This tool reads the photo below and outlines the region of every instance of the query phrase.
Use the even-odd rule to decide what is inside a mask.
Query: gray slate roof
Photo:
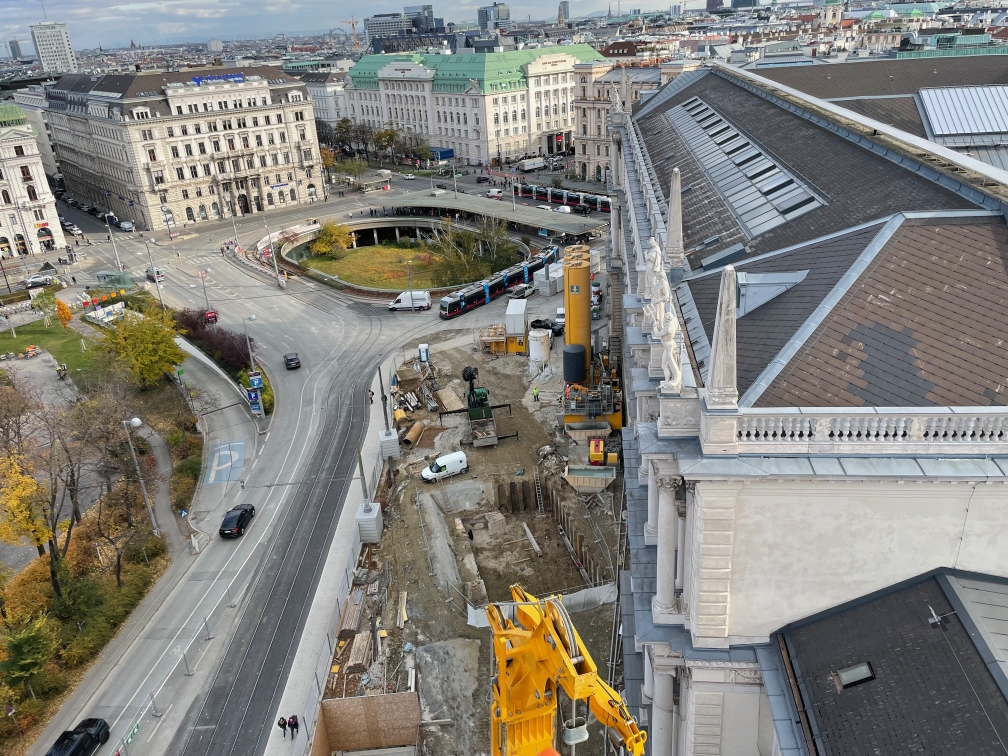
[[[1008,703],[962,623],[934,576],[912,585],[792,628],[784,633],[804,691],[806,710],[810,711],[833,756],[928,754],[935,755],[1003,756],[1008,738]],[[831,673],[860,662],[870,662],[876,679],[838,692]],[[932,629],[927,621],[932,609],[939,615],[948,614],[942,629]]]

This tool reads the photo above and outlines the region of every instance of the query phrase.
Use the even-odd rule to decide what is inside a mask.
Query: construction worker
[[[537,386],[534,386],[532,391],[533,397],[533,401],[535,402],[539,402],[539,391]]]

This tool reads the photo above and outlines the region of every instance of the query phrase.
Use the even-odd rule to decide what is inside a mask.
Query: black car
[[[479,184],[489,183],[490,181],[490,177],[481,175],[476,178],[476,182]]]
[[[445,189],[447,188],[445,184],[440,183],[436,183],[435,186],[439,189]]]
[[[301,362],[298,353],[289,353],[284,356],[285,365],[288,370],[293,369],[301,368]]]
[[[220,537],[238,537],[244,534],[245,528],[251,521],[255,514],[255,509],[253,505],[243,504],[233,508],[226,513],[219,531]]]
[[[535,319],[529,324],[531,329],[547,329],[551,331],[553,336],[560,336],[564,334],[564,325],[553,319]]]
[[[110,731],[109,726],[104,719],[96,718],[90,718],[81,721],[72,731],[64,731],[48,751],[45,756],[90,756],[97,750],[98,746],[108,741]]]

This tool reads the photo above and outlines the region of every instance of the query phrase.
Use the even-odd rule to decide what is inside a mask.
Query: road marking
[[[174,702],[173,702],[164,710],[159,718],[157,723],[152,730],[150,736],[147,740],[148,743],[153,739],[154,735],[162,722],[164,721],[165,717],[172,707]]]
[[[242,440],[224,442],[218,442],[211,453],[212,459],[205,478],[204,485],[213,485],[239,479],[243,464],[246,441]]]

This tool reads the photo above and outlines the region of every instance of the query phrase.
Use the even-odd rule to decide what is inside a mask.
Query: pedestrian
[[[79,248],[79,239],[75,239],[75,246]]]
[[[369,400],[370,404],[373,404],[374,395],[373,391],[369,389],[368,393],[369,395]]]
[[[537,386],[533,386],[533,401],[535,402],[539,402],[539,391]]]
[[[73,285],[76,285],[76,280],[75,276],[72,276],[71,278]]]
[[[291,730],[291,735],[292,739],[295,739],[299,729],[299,724],[298,720],[297,715],[291,715],[288,720],[288,726]]]
[[[284,739],[286,739],[286,733],[288,724],[287,719],[281,716],[277,722],[277,726],[281,728],[283,732]]]

